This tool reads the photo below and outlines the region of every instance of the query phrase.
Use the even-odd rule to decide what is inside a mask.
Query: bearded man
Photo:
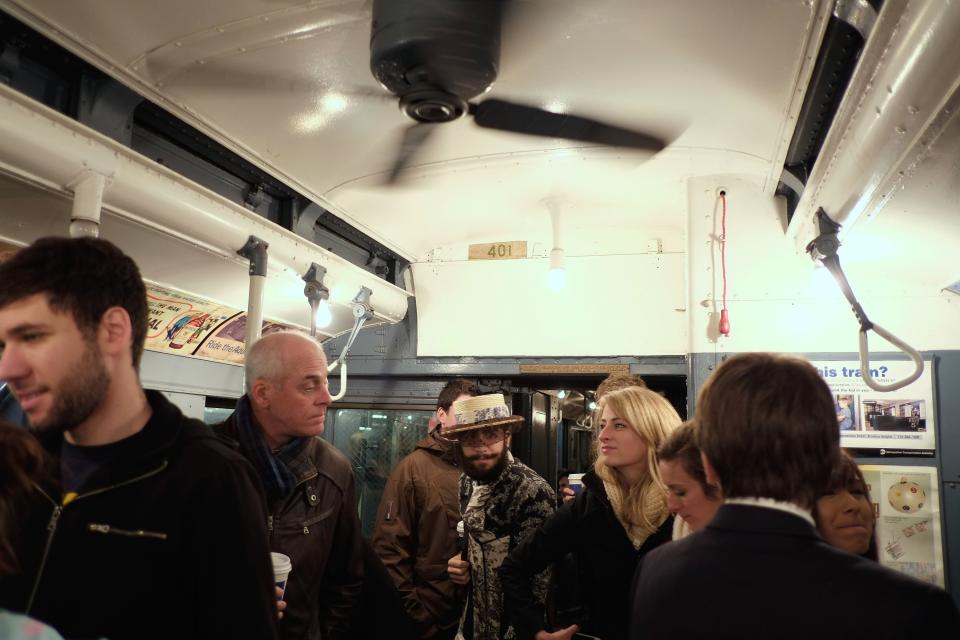
[[[187,418],[158,391],[143,391],[138,374],[147,328],[148,309],[145,288],[136,264],[111,243],[96,239],[45,238],[0,264],[0,379],[7,382],[51,459],[50,477],[25,496],[15,512],[18,537],[10,542],[18,560],[18,571],[0,580],[0,607],[22,612],[54,626],[65,638],[276,638],[276,604],[269,556],[262,490],[251,466],[201,422]]]
[[[510,415],[502,394],[488,394],[458,401],[453,404],[454,426],[442,432],[441,437],[456,440],[463,473],[460,479],[459,494],[466,544],[465,551],[448,560],[448,574],[456,584],[471,584],[468,601],[461,617],[457,638],[465,640],[513,640],[517,634],[504,613],[498,570],[506,557],[519,543],[539,527],[555,510],[555,494],[550,485],[534,471],[513,457],[509,449],[511,433],[522,424],[523,417]],[[533,579],[534,594],[544,602],[549,580],[549,570]]]

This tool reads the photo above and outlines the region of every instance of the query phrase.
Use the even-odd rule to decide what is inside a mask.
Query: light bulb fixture
[[[561,400],[565,398],[567,394],[566,390],[560,390],[558,393],[558,398],[561,399]]]
[[[550,254],[550,264],[548,274],[548,287],[553,291],[557,292],[565,288],[566,282],[566,274],[564,266],[564,251],[560,248],[554,248]]]
[[[592,411],[596,410],[597,406],[597,405],[596,401],[591,400],[588,405],[588,410]]]
[[[323,282],[327,270],[316,263],[311,263],[310,267],[302,279],[305,281],[304,293],[311,308],[311,336],[315,336],[318,327],[323,328],[329,326],[332,320],[332,315],[329,302],[330,292]]]
[[[551,291],[558,292],[565,288],[566,284],[565,260],[561,234],[561,211],[563,200],[554,196],[544,198],[543,202],[550,213],[553,243],[550,255],[547,283]]]
[[[332,321],[332,311],[330,303],[327,299],[320,299],[315,315],[316,328],[328,328]]]

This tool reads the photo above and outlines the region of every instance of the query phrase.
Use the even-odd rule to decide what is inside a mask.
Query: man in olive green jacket
[[[372,545],[389,572],[402,598],[406,611],[416,625],[419,637],[434,640],[448,640],[454,637],[462,610],[465,591],[450,581],[447,571],[447,560],[458,551],[457,523],[459,519],[458,486],[460,471],[455,462],[455,446],[438,439],[436,433],[456,422],[450,410],[454,401],[478,395],[477,388],[471,381],[456,378],[447,383],[439,395],[437,405],[438,428],[420,441],[415,450],[403,459],[392,471],[379,506]]]

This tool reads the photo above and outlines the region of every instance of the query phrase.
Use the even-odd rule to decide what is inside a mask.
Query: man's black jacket
[[[152,417],[134,439],[127,455],[100,467],[75,499],[62,506],[57,458],[62,437],[58,433],[44,444],[53,456],[52,478],[17,508],[19,573],[0,581],[0,606],[22,612],[54,626],[64,637],[126,639],[248,638],[269,639],[276,638],[276,606],[263,512],[264,498],[252,467],[202,423],[186,417],[158,392],[147,391]]]

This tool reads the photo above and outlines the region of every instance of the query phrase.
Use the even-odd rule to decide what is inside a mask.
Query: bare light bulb
[[[559,292],[565,288],[566,282],[566,275],[564,269],[551,269],[548,273],[548,286],[551,291]]]
[[[319,328],[326,328],[332,323],[332,314],[329,302],[325,299],[320,299],[315,316],[316,322],[316,326]]]
[[[565,288],[566,282],[566,274],[564,266],[564,254],[563,249],[556,248],[551,251],[550,258],[550,267],[548,273],[548,287],[553,291],[557,292]]]

